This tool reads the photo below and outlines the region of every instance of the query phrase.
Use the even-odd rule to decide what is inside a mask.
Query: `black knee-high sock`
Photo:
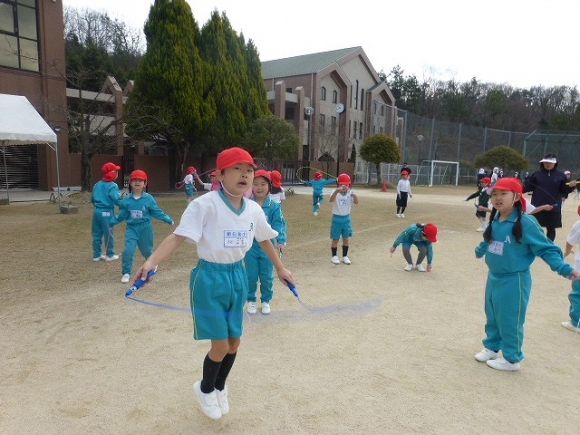
[[[331,247],[331,252],[333,257],[336,256],[337,256],[337,247]]]
[[[210,359],[208,354],[205,356],[203,367],[203,378],[201,382],[200,388],[202,392],[207,394],[212,392],[215,388],[216,381],[222,362],[216,362]]]
[[[342,247],[342,251],[343,257],[347,256],[349,247],[348,245],[343,245]]]
[[[555,240],[556,232],[557,231],[553,228],[547,228],[547,235],[546,233],[547,238],[553,241]]]
[[[217,378],[215,384],[215,389],[222,391],[225,387],[226,378],[227,378],[236,358],[237,353],[230,354],[228,353],[223,360],[219,370]]]

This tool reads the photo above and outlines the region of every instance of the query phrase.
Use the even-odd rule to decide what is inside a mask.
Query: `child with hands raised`
[[[351,189],[351,178],[346,174],[340,174],[337,180],[338,187],[332,192],[329,202],[333,204],[333,213],[331,225],[330,236],[332,241],[331,244],[332,263],[337,265],[341,263],[337,255],[337,249],[339,240],[342,236],[342,262],[348,265],[352,263],[348,256],[349,244],[349,239],[353,234],[350,215],[353,204],[358,204],[358,197]]]

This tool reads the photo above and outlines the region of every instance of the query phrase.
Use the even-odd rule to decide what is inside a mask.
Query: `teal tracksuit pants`
[[[146,259],[152,254],[154,242],[154,233],[152,223],[149,221],[132,224],[127,224],[125,236],[125,246],[122,255],[122,274],[131,274],[135,252],[137,247],[142,255]]]
[[[523,272],[506,274],[496,274],[489,272],[485,292],[485,310],[487,321],[485,327],[486,336],[482,341],[485,348],[497,351],[501,350],[505,359],[513,363],[521,361],[524,357],[522,346],[524,339],[524,324],[532,286],[532,278],[529,270]]]
[[[572,290],[568,297],[570,304],[569,314],[571,320],[571,324],[576,327],[579,327],[580,323],[580,280],[576,280],[572,282]]]
[[[261,302],[269,303],[273,297],[274,269],[273,264],[261,248],[259,244],[254,244],[247,253],[244,261],[248,278],[248,292],[247,301],[252,302],[256,302],[257,298],[256,296],[258,281],[260,281],[260,298]]]

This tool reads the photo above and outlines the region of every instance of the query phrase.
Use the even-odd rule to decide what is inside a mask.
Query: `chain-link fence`
[[[422,177],[430,171],[430,161],[437,160],[460,162],[459,184],[474,183],[477,171],[472,164],[476,157],[500,145],[508,146],[525,156],[530,162],[529,171],[537,170],[540,158],[548,152],[557,153],[560,170],[568,169],[574,173],[580,172],[580,132],[547,132],[543,131],[525,132],[517,132],[478,127],[426,118],[382,103],[373,104],[373,110],[377,115],[373,115],[371,133],[384,133],[397,138],[402,154],[402,162],[407,162],[418,169],[414,173],[418,176],[413,181],[418,184],[429,184],[430,179]],[[376,183],[376,167],[359,158],[356,163],[355,175],[356,183]],[[383,180],[391,183],[393,177],[399,178],[398,165],[383,165],[381,171]],[[447,184],[438,182],[447,179],[449,172],[446,168],[446,173],[436,177],[432,184]]]

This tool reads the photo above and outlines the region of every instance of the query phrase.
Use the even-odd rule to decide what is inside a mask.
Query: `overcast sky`
[[[425,76],[447,80],[453,78],[463,83],[475,77],[481,82],[504,83],[520,88],[535,86],[580,85],[580,38],[578,34],[579,7],[576,0],[553,0],[549,2],[534,0],[490,0],[483,2],[460,0],[354,0],[346,13],[340,12],[337,6],[350,3],[325,0],[294,0],[290,2],[279,2],[275,0],[187,0],[200,28],[208,21],[212,11],[225,12],[234,30],[253,40],[263,61],[352,47],[361,46],[377,72],[389,73],[393,67],[400,64],[405,76],[414,74],[420,82]],[[111,18],[117,18],[131,27],[142,29],[154,0],[63,0],[64,7],[87,8],[108,13]]]

